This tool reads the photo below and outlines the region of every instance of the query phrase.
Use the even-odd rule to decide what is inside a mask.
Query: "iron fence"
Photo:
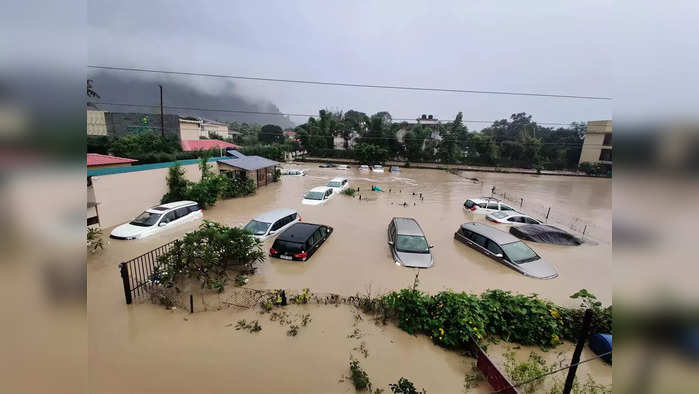
[[[127,304],[132,304],[134,297],[144,296],[148,294],[148,288],[151,284],[149,279],[151,274],[158,265],[158,258],[169,251],[177,241],[173,241],[159,247],[130,260],[120,263],[120,272],[123,284],[125,299]]]

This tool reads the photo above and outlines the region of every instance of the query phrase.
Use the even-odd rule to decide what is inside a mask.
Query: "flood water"
[[[280,182],[260,188],[254,196],[222,201],[204,213],[204,218],[230,225],[244,224],[258,214],[277,208],[296,208],[304,222],[327,224],[335,230],[325,244],[305,263],[267,258],[246,286],[259,289],[288,288],[353,295],[358,292],[378,294],[411,285],[417,270],[394,265],[386,240],[386,227],[393,216],[415,217],[433,245],[434,267],[419,271],[420,289],[432,293],[447,289],[479,293],[493,287],[520,293],[536,293],[559,304],[576,306],[568,296],[585,287],[606,304],[612,303],[611,254],[611,180],[605,179],[472,172],[456,175],[440,170],[402,169],[402,173],[361,173],[355,168],[349,170],[321,169],[311,165],[284,167],[309,169],[307,177],[283,176]],[[264,331],[254,335],[223,326],[242,318],[255,319],[256,311],[221,311],[189,315],[146,304],[125,306],[117,264],[173,240],[199,225],[193,222],[139,241],[109,241],[104,251],[88,257],[88,308],[91,392],[292,392],[354,392],[350,384],[337,382],[347,372],[348,359],[355,341],[346,337],[352,326],[352,313],[346,307],[314,309],[311,327],[291,339],[265,316],[259,317]],[[560,277],[547,281],[526,277],[452,239],[459,225],[468,221],[485,221],[484,216],[463,211],[465,199],[490,195],[491,187],[526,198],[522,210],[539,218],[542,207],[549,207],[562,218],[576,218],[595,227],[595,241],[578,246],[561,246],[527,242],[543,258],[557,268]],[[404,375],[431,392],[461,392],[468,359],[434,346],[426,338],[412,337],[389,325],[379,328],[367,323],[369,358],[360,358],[372,378],[385,385]],[[339,194],[321,206],[300,205],[304,192],[337,176],[348,176],[352,187],[359,187],[362,200]],[[595,375],[611,375],[611,368],[592,369]],[[381,187],[385,192],[370,192],[372,184]],[[271,239],[264,244],[265,251],[271,246]]]

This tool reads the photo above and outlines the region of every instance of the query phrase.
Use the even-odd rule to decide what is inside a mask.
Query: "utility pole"
[[[160,110],[161,130],[161,135],[164,139],[164,122],[163,103],[163,90],[162,85],[159,85],[160,91]]]
[[[571,393],[578,365],[583,348],[588,335],[592,319],[592,309],[586,309],[581,330],[578,337],[578,341],[575,348],[568,373],[563,390],[563,394],[567,394]]]

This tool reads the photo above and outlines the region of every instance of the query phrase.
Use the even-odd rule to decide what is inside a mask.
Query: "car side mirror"
[[[435,245],[429,245],[430,250],[432,247],[433,249]]]
[[[271,230],[270,232],[269,230],[269,235],[272,235],[276,234],[277,231],[275,230]]]
[[[393,244],[394,246],[394,242],[392,241],[388,241],[388,244],[392,246]]]
[[[502,253],[498,253],[494,255],[496,256],[494,257],[503,258],[503,254]]]
[[[169,223],[165,222],[160,222],[159,225],[159,227],[163,227],[167,225]]]

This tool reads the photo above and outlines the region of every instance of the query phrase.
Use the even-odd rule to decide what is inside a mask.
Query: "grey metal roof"
[[[225,164],[246,170],[250,171],[273,166],[281,164],[275,161],[271,160],[258,156],[247,156],[235,150],[229,150],[228,153],[235,158],[231,159],[225,160],[220,160],[220,162]]]
[[[482,223],[472,222],[461,224],[461,228],[467,230],[478,233],[494,241],[499,244],[505,244],[520,241],[519,239],[510,234],[488,225]]]
[[[425,236],[419,225],[413,218],[405,218],[397,217],[393,219],[396,226],[396,230],[397,234],[406,235],[410,235]]]

